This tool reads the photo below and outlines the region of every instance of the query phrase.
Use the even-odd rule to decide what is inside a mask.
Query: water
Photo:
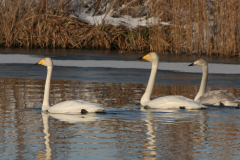
[[[82,51],[80,55],[78,50],[33,50],[5,49],[0,51],[0,154],[0,159],[123,159],[230,159],[239,159],[240,110],[228,107],[210,107],[206,110],[191,111],[181,110],[140,109],[137,104],[145,90],[151,66],[148,62],[137,61],[138,54],[122,55],[118,53],[101,51]],[[164,63],[165,69],[160,68],[157,75],[156,84],[151,98],[167,95],[182,95],[193,99],[199,88],[201,76],[198,66],[193,67],[191,72],[186,66],[195,59],[190,57],[184,62],[183,57],[179,57],[178,62],[170,63]],[[108,114],[91,114],[81,115],[51,114],[41,113],[39,109],[42,103],[46,71],[46,67],[32,65],[47,56],[51,56],[54,64],[51,86],[50,104],[55,104],[66,100],[81,99],[91,102],[100,104],[109,110]],[[216,73],[213,69],[209,77],[208,89],[227,89],[239,98],[240,93],[238,69],[235,58],[217,66],[219,67],[226,66]],[[212,62],[224,62],[213,58]],[[165,66],[176,66],[171,68]],[[168,59],[164,57],[164,62]],[[175,56],[174,61],[178,61]]]

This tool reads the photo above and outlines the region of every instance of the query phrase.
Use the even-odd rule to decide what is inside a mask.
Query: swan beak
[[[144,56],[137,59],[142,59],[146,60],[148,58],[149,54],[148,54]]]
[[[35,64],[33,65],[41,65],[44,61],[44,59],[42,59],[42,60]]]
[[[194,63],[192,63],[187,66],[194,66]]]

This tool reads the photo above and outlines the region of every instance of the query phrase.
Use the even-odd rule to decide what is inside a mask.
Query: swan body
[[[166,96],[157,98],[148,102],[147,105],[148,106],[151,108],[155,108],[170,109],[174,108],[181,109],[187,109],[191,110],[196,109],[200,109],[207,108],[206,106],[202,105],[195,101],[194,101],[191,99],[181,96],[176,95],[174,96]]]
[[[158,55],[154,52],[152,52],[140,58],[151,62],[152,62],[152,68],[150,76],[146,90],[143,96],[142,97],[140,102],[142,106],[147,106],[151,108],[170,109],[176,108],[177,109],[200,109],[207,108],[207,107],[191,99],[181,96],[175,95],[177,96],[166,96],[157,98],[153,100],[150,100],[150,98],[153,88],[157,71],[159,60]]]
[[[48,109],[48,112],[53,113],[80,113],[84,110],[86,110],[88,112],[102,112],[103,110],[104,109],[95,104],[81,100],[73,100],[69,101],[65,101],[57,104],[53,106]]]
[[[43,59],[34,65],[43,65],[47,67],[47,74],[45,86],[44,97],[42,107],[42,111],[46,111],[52,113],[77,113],[96,112],[105,112],[105,109],[96,104],[95,104],[81,100],[77,100],[65,101],[57,104],[51,107],[50,108],[49,101],[50,83],[52,71],[53,66],[51,58],[47,58],[49,57]]]
[[[230,92],[226,90],[213,90],[215,91],[210,91],[204,94],[199,98],[196,101],[202,104],[208,105],[221,106],[221,105],[225,106],[229,106],[238,107],[240,100],[234,95]]]
[[[239,99],[234,95],[230,92],[226,90],[218,90],[206,92],[207,85],[208,71],[208,64],[206,60],[202,58],[200,58],[200,59],[194,62],[189,65],[190,66],[198,65],[202,67],[203,71],[203,73],[199,91],[196,96],[194,100],[200,103],[205,105],[209,105],[220,106],[220,105],[227,106],[238,107],[240,103],[240,99]]]

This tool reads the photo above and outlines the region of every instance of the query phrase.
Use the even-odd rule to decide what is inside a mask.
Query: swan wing
[[[53,106],[48,109],[48,112],[53,113],[81,113],[83,110],[89,112],[105,112],[105,109],[96,104],[95,104],[81,100],[73,100],[71,101],[65,101],[57,104]]]
[[[234,95],[230,92],[226,90],[217,90],[213,91],[210,91],[206,93],[197,100],[198,102],[202,104],[213,105],[218,105],[222,104],[228,106],[234,105],[234,106],[239,104],[240,102],[240,100]]]
[[[163,96],[165,97],[160,97],[149,102],[147,105],[148,106],[151,108],[158,108],[167,109],[172,108],[181,109],[200,109],[207,108],[207,107],[191,99],[181,96]]]

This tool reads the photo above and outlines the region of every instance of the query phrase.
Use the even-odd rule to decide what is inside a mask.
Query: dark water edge
[[[74,80],[94,82],[120,83],[145,84],[147,84],[150,73],[150,69],[148,70],[134,69],[128,69],[106,68],[87,68],[71,67],[67,67],[55,66],[53,70],[52,79],[59,80]],[[41,79],[45,79],[46,73],[46,68],[42,66],[35,66],[28,64],[14,64],[9,65],[7,64],[1,65],[0,63],[0,78],[22,78]],[[176,86],[199,86],[201,81],[202,73],[188,73],[168,71],[161,71],[160,69],[157,73],[155,84],[161,85]],[[219,87],[240,88],[240,75],[232,74],[228,75],[224,74],[211,74],[208,78],[208,87]]]
[[[131,51],[123,52],[120,50],[106,50],[84,49],[38,49],[16,48],[0,48],[0,53],[5,54],[23,54],[38,55],[42,55],[54,57],[54,56],[61,57],[63,57],[58,59],[64,59],[64,57],[68,56],[68,58],[72,59],[77,58],[74,56],[81,55],[81,60],[92,59],[90,58],[101,60],[111,59],[112,60],[122,60],[120,59],[129,60],[133,60],[142,56],[150,52],[143,51],[139,52],[140,51]],[[160,54],[159,52],[160,62],[192,62],[202,57],[206,59],[209,63],[223,63],[236,64],[240,63],[240,58],[239,56],[233,57],[227,57],[215,55],[209,57],[205,55],[188,55],[184,53],[180,54],[169,53],[167,54]]]

